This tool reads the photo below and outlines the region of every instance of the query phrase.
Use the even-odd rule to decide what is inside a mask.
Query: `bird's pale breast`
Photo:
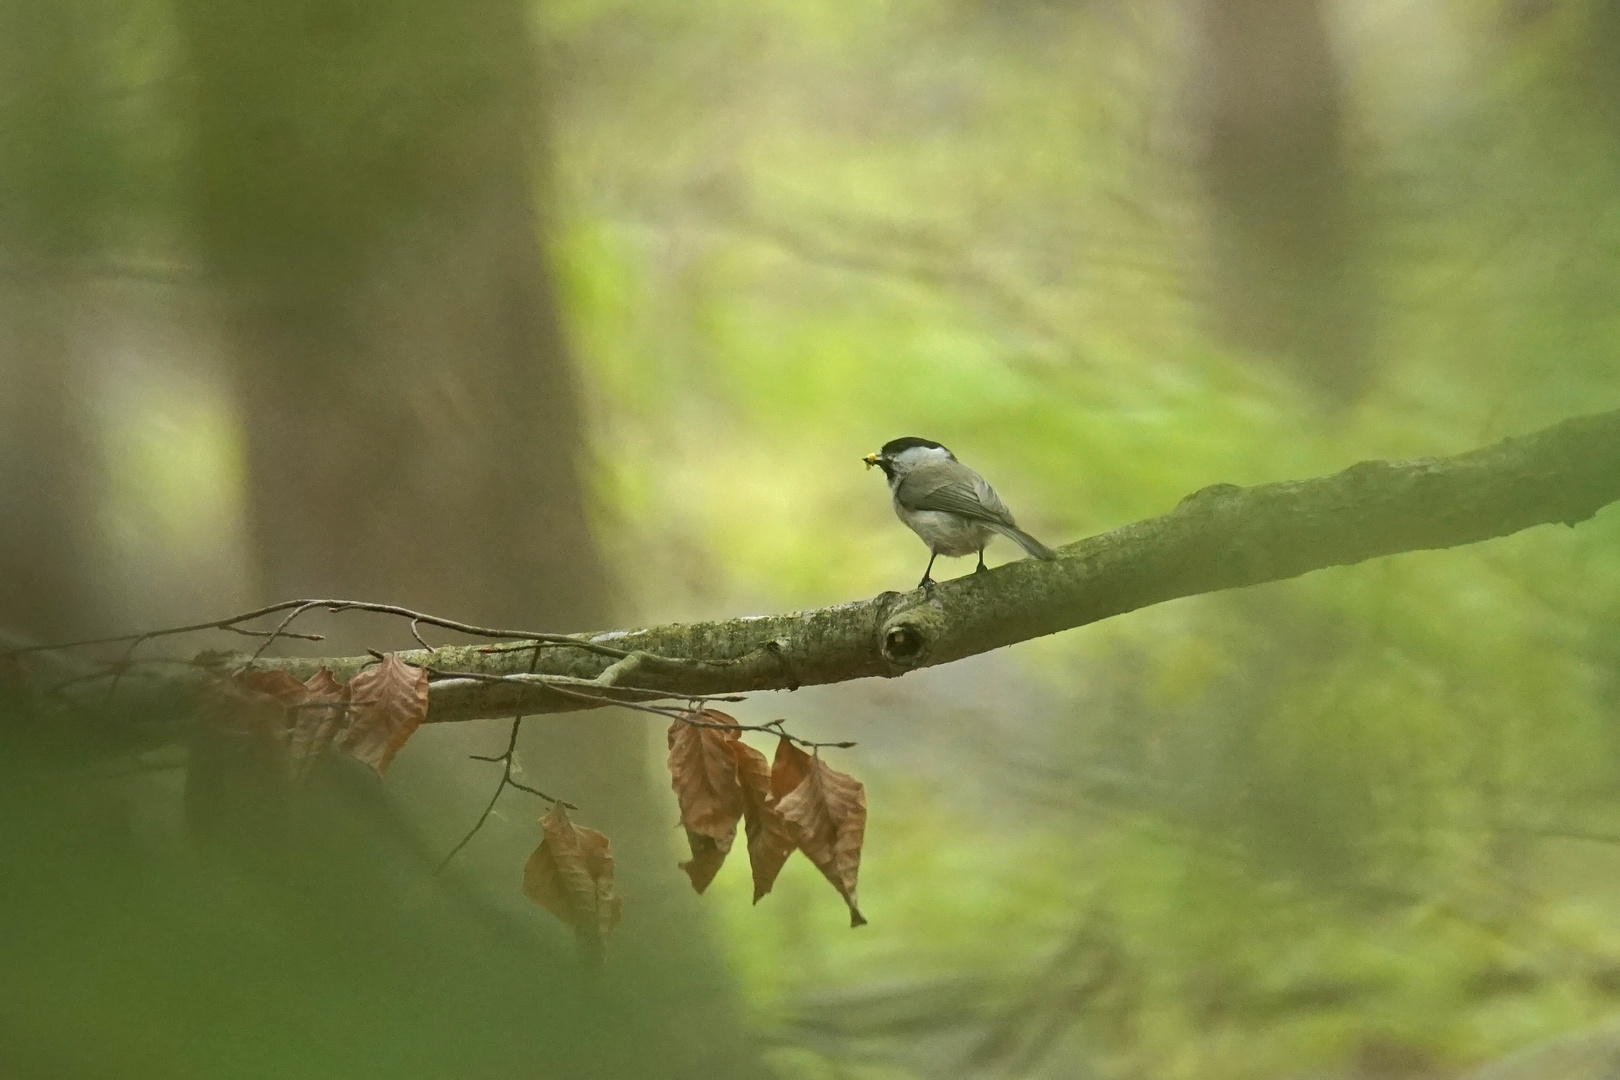
[[[918,534],[933,553],[953,557],[959,557],[976,553],[986,546],[994,532],[985,526],[949,512],[928,510],[909,510],[896,503],[895,510],[898,517]]]

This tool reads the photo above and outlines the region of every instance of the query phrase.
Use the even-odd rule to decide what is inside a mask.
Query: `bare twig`
[[[441,873],[459,851],[463,849],[481,829],[491,814],[503,790],[510,786],[534,795],[555,804],[560,801],[536,788],[521,783],[512,779],[517,744],[524,715],[513,716],[507,748],[503,754],[496,756],[472,755],[472,759],[502,763],[503,767],[501,778],[484,809],[472,828],[445,857],[435,870],[435,874]],[[539,658],[539,650],[535,649],[531,657],[530,674]],[[564,801],[560,804],[570,809],[578,809],[574,804]],[[417,636],[417,620],[412,621],[412,633]]]
[[[2,656],[129,642],[138,644],[151,639],[212,630],[222,630],[268,637],[306,637],[287,631],[287,624],[306,611],[319,607],[333,613],[351,610],[394,615],[412,620],[413,626],[423,623],[474,636],[517,640],[528,643],[522,648],[531,648],[538,644],[577,648],[620,659],[629,653],[576,636],[477,626],[393,605],[360,601],[328,599],[300,599],[282,602],[218,620],[136,633],[44,645],[29,644],[0,651]],[[272,631],[242,630],[237,625],[283,611],[292,612]],[[308,640],[324,640],[320,635],[309,635]]]
[[[825,747],[852,748],[858,744],[854,741],[816,742],[793,735],[785,730],[783,718],[762,725],[726,724],[696,719],[708,699],[692,699],[687,709],[617,701],[610,703],[634,710],[661,716],[695,727],[727,731],[751,731],[777,735],[794,743],[813,750]],[[590,694],[559,686],[552,686],[555,691],[571,696],[590,700]]]
[[[503,764],[502,776],[484,809],[473,826],[444,858],[435,870],[435,874],[441,873],[482,828],[491,814],[503,790],[508,787],[516,788],[539,797],[554,804],[558,803],[572,810],[578,808],[574,804],[551,796],[539,790],[512,779],[516,747],[524,716],[514,716],[512,721],[507,748],[502,754],[493,756],[470,755],[472,760],[494,762]]]
[[[754,731],[778,735],[806,748],[853,748],[858,744],[852,741],[818,742],[795,736],[785,730],[783,718],[761,725],[723,724],[699,720],[695,718],[709,700],[740,701],[747,699],[736,696],[690,699],[686,708],[652,705],[645,702],[628,701],[608,695],[626,693],[650,694],[649,699],[679,697],[647,688],[629,687],[534,673],[499,675],[428,668],[430,676],[445,678],[463,678],[494,683],[515,683],[525,685],[540,685],[553,692],[601,705],[614,705],[679,721],[691,726],[732,731]]]
[[[296,618],[312,608],[320,605],[321,601],[307,601],[290,610],[287,614],[254,652],[247,662],[245,666],[249,667],[261,657]]]
[[[325,636],[318,633],[308,633],[296,632],[284,629],[279,632],[246,628],[232,625],[218,627],[218,629],[249,637],[266,637],[274,635],[280,637],[311,641],[320,641],[325,640]]]
[[[595,680],[579,679],[567,676],[542,674],[533,672],[502,674],[441,669],[429,666],[425,668],[431,677],[443,679],[467,679],[486,683],[541,687],[560,691],[566,686],[597,689],[605,692],[590,699],[605,704],[631,704],[628,700],[613,695],[627,694],[644,695],[644,700],[656,700],[679,696],[649,688],[641,688],[600,683]],[[373,651],[372,655],[381,660],[382,655]]]
[[[420,616],[412,618],[410,625],[410,630],[413,637],[423,649],[432,652],[433,648],[425,640],[421,635],[419,631],[419,627],[422,620]]]
[[[131,642],[120,660],[110,666],[111,676],[104,699],[103,704],[110,702],[121,680],[123,674],[129,667],[133,659],[134,654],[140,645],[150,639],[150,635],[143,635],[136,638]]]
[[[142,665],[159,666],[164,665],[185,668],[196,667],[193,661],[169,657],[149,657],[112,664],[92,670],[78,673],[48,687],[47,693],[55,695],[76,685],[106,679],[120,679],[127,674],[135,674],[137,667]]]

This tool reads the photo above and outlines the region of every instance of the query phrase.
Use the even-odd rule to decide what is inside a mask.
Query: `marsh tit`
[[[958,557],[978,552],[977,572],[986,570],[982,551],[994,535],[999,533],[1017,542],[1029,556],[1046,560],[1057,559],[1056,553],[1019,528],[997,493],[977,472],[960,463],[948,449],[935,441],[909,436],[888,442],[879,452],[864,457],[867,467],[880,466],[887,478],[896,515],[922,539],[932,553],[919,588],[932,584],[931,569],[938,555]]]

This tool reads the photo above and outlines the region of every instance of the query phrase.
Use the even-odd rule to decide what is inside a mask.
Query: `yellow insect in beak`
[[[873,453],[866,456],[862,459],[868,469],[878,464],[881,455],[877,453]]]

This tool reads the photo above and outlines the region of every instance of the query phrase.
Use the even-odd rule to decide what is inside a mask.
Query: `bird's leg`
[[[987,568],[984,561],[983,553],[984,549],[982,547],[978,552],[978,562],[974,572],[977,573],[984,572]]]
[[[931,552],[931,558],[923,576],[918,586],[919,589],[923,588],[934,583],[931,577],[931,570],[938,553],[936,552]]]

